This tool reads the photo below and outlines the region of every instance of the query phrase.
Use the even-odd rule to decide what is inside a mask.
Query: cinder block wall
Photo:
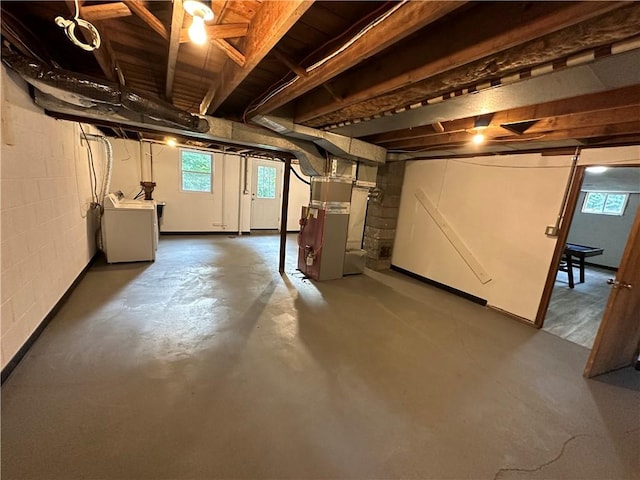
[[[77,124],[53,119],[44,115],[28,96],[26,84],[16,75],[2,66],[2,132],[1,143],[0,264],[1,364],[3,369],[74,281],[95,253],[94,228],[89,206],[91,199],[88,162],[85,148],[80,145],[80,131]],[[100,176],[104,156],[99,146],[94,143],[93,148],[96,166]],[[98,133],[85,126],[86,133]]]
[[[367,253],[366,267],[376,270],[384,270],[390,267],[400,203],[405,167],[405,162],[392,162],[379,167],[376,180],[378,193],[370,199],[365,223],[364,242],[364,248]]]

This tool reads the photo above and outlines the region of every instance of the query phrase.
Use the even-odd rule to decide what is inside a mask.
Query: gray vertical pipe
[[[285,261],[286,243],[289,197],[290,182],[291,164],[291,158],[287,157],[285,160],[284,180],[281,213],[280,236],[280,247],[279,268],[279,272],[282,274],[285,270]]]

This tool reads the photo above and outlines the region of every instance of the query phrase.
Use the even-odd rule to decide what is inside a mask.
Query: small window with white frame
[[[582,213],[599,214],[619,216],[623,215],[628,199],[628,193],[598,192],[587,192],[582,207]]]
[[[198,192],[211,193],[213,188],[213,155],[210,153],[194,150],[180,149],[180,156],[181,180],[181,190],[187,192]]]

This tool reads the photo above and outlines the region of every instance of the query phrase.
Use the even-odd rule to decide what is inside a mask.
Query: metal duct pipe
[[[270,115],[259,115],[252,118],[252,121],[260,125],[287,137],[313,142],[320,147],[338,157],[354,162],[361,162],[371,165],[381,165],[385,163],[387,153],[385,148],[362,141],[357,139],[296,124],[292,120]]]
[[[205,133],[189,132],[173,127],[168,127],[154,122],[123,117],[121,113],[96,111],[97,109],[82,109],[36,90],[34,97],[35,103],[44,109],[46,113],[56,118],[74,121],[94,123],[100,125],[129,128],[141,131],[153,131],[184,136],[195,139],[213,142],[229,143],[268,150],[291,153],[299,160],[302,171],[309,176],[321,175],[324,168],[325,158],[321,156],[316,146],[310,143],[286,138],[269,131],[253,127],[220,118],[208,117],[209,131]]]
[[[167,125],[182,128],[186,130],[204,133],[209,130],[209,124],[205,119],[176,108],[172,105],[161,101],[146,98],[123,86],[84,75],[49,66],[39,61],[29,59],[3,46],[2,51],[2,61],[10,68],[19,73],[24,80],[43,92],[52,96],[61,101],[89,111],[96,109],[113,113],[119,113],[126,118],[134,116],[144,121],[145,117],[156,122],[161,122]]]

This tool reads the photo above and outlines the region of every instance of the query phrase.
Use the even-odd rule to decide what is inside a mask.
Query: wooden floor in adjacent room
[[[550,303],[544,323],[543,329],[560,337],[589,348],[592,347],[606,304],[611,288],[606,282],[610,278],[615,277],[615,272],[593,266],[585,266],[585,283],[576,283],[574,289],[569,288],[566,272],[558,271]],[[577,281],[580,275],[577,267],[574,271],[574,277]]]

